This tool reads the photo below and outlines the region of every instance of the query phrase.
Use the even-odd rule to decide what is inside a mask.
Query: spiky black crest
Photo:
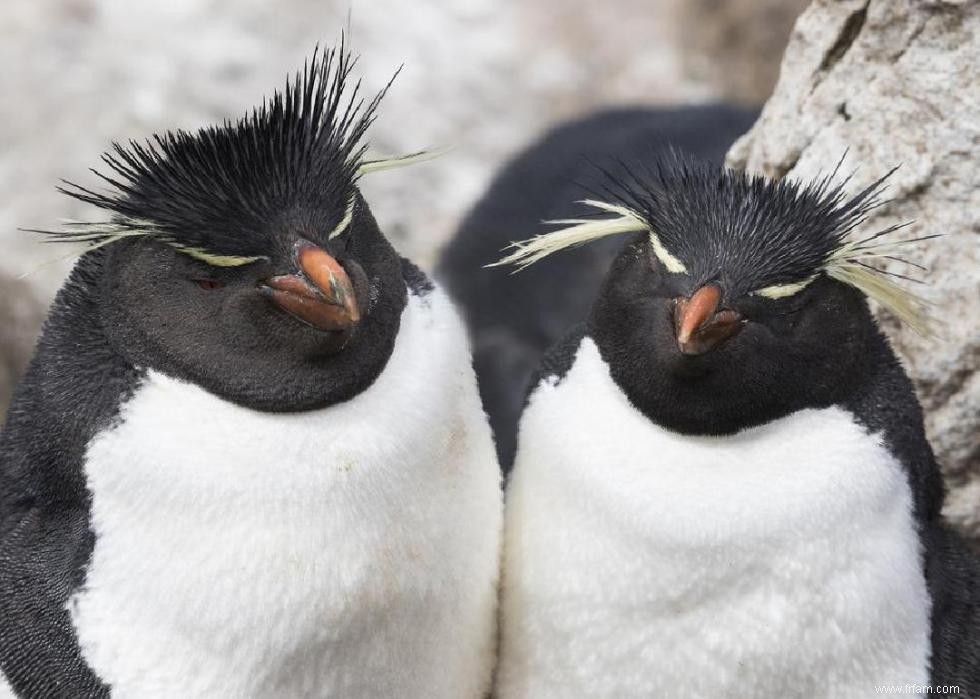
[[[891,171],[850,198],[844,193],[849,177],[833,185],[840,165],[831,173],[806,184],[787,179],[774,180],[688,159],[674,150],[652,164],[622,165],[625,176],[607,175],[603,190],[608,199],[638,214],[670,254],[682,261],[686,273],[702,284],[723,269],[735,295],[774,285],[800,283],[822,270],[853,229],[865,221],[870,211],[880,205],[883,186]]]
[[[113,221],[107,224],[81,224],[55,234],[54,240],[100,244],[129,235],[151,235],[184,250],[209,258],[216,264],[239,264],[268,254],[269,235],[284,221],[323,230],[336,226],[347,213],[366,146],[361,142],[387,87],[368,101],[359,96],[360,80],[350,87],[350,74],[356,62],[342,41],[339,47],[314,53],[312,60],[286,86],[241,120],[203,128],[194,133],[179,130],[139,143],[132,140],[127,147],[117,144],[101,158],[112,171],[110,176],[92,170],[115,190],[103,195],[68,182],[60,191],[113,213]]]

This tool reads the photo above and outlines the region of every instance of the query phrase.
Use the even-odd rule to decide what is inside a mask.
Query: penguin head
[[[136,364],[194,382],[225,398],[261,410],[291,411],[321,407],[349,398],[370,384],[383,368],[393,348],[407,294],[399,256],[382,234],[357,186],[359,175],[399,161],[365,161],[361,141],[384,91],[365,104],[346,84],[354,61],[342,45],[317,57],[280,92],[244,119],[194,132],[168,133],[144,144],[117,145],[103,158],[113,174],[103,176],[115,190],[104,195],[69,184],[65,193],[112,212],[110,223],[80,225],[58,234],[57,240],[82,241],[97,249],[86,254],[101,257],[100,314],[107,335],[117,351]]]
[[[674,152],[652,167],[622,167],[616,175],[604,173],[603,199],[583,202],[601,212],[600,217],[561,221],[562,229],[519,243],[505,261],[525,266],[557,250],[608,235],[633,235],[612,265],[589,317],[589,330],[613,376],[633,404],[659,424],[686,434],[724,434],[805,408],[836,403],[865,370],[878,332],[865,300],[870,295],[918,329],[928,331],[924,304],[869,263],[883,256],[895,258],[897,243],[883,240],[895,227],[852,241],[848,236],[877,204],[886,176],[850,198],[843,193],[846,182],[831,184],[837,172],[808,184],[770,180],[688,160]]]

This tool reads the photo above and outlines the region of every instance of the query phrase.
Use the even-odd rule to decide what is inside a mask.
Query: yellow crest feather
[[[568,219],[547,221],[543,223],[563,225],[563,228],[525,240],[516,242],[505,248],[514,250],[497,262],[486,266],[490,267],[514,264],[518,271],[560,250],[585,244],[594,240],[618,234],[648,230],[648,224],[633,212],[623,207],[592,200],[583,200],[583,204],[612,213],[618,214],[616,218],[591,220],[587,219]]]
[[[173,243],[167,243],[182,253],[211,266],[218,267],[236,267],[250,264],[264,258],[264,256],[243,256],[223,255],[215,254],[201,248],[183,246]]]
[[[841,261],[825,267],[827,275],[859,290],[867,297],[874,300],[923,337],[935,337],[937,333],[936,323],[930,314],[930,304],[922,298],[888,278],[883,272],[847,261]]]
[[[449,152],[452,148],[446,147],[419,151],[400,156],[388,158],[362,161],[357,171],[358,177],[376,172],[403,167],[435,159]]]

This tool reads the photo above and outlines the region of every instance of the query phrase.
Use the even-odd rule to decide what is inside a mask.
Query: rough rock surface
[[[900,234],[910,239],[941,232],[943,238],[911,244],[905,255],[928,268],[927,272],[910,271],[928,282],[917,291],[934,304],[935,315],[945,323],[940,340],[923,339],[881,311],[878,316],[915,381],[926,416],[926,427],[950,489],[946,514],[980,543],[980,244],[980,170],[980,94],[977,89],[977,67],[980,63],[980,3],[969,0],[817,0],[798,20],[785,54],[778,83],[757,124],[729,152],[730,165],[775,176],[807,178],[832,168],[846,150],[845,173],[857,169],[854,185],[864,184],[899,164],[887,194],[893,199],[863,227],[868,232],[899,222],[915,221]],[[890,262],[886,269],[908,275],[909,268]]]
[[[333,44],[350,17],[354,49],[363,56],[358,71],[368,92],[380,88],[402,62],[404,67],[383,106],[371,135],[374,153],[404,153],[425,146],[456,145],[454,152],[432,163],[372,177],[363,183],[378,220],[401,251],[427,267],[465,209],[474,201],[500,163],[553,122],[610,103],[664,104],[703,101],[740,91],[732,71],[758,71],[744,99],[761,101],[775,76],[762,67],[776,65],[789,29],[782,8],[801,0],[699,0],[696,8],[687,0],[542,0],[533,3],[516,0],[293,0],[176,0],[137,3],[127,0],[3,0],[0,9],[0,187],[0,281],[32,272],[19,294],[32,293],[46,306],[72,264],[67,249],[38,245],[36,237],[16,231],[17,227],[56,227],[61,218],[100,220],[100,213],[56,193],[60,177],[99,188],[99,181],[88,172],[111,141],[138,138],[169,128],[190,128],[241,115],[299,66],[317,42]],[[0,356],[22,357],[21,330],[0,326]],[[718,37],[744,36],[747,26],[766,33],[770,41],[719,42]],[[698,32],[708,33],[707,45],[724,48],[700,51]],[[744,6],[736,12],[722,11],[728,3]],[[9,397],[0,385],[0,406]],[[35,318],[26,336],[39,329]]]

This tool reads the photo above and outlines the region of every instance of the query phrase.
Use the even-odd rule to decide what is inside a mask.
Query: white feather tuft
[[[923,337],[934,337],[938,334],[935,319],[931,316],[929,302],[889,279],[884,272],[847,260],[841,260],[830,264],[824,269],[829,276],[857,289],[869,298],[874,300]]]
[[[649,230],[651,245],[656,256],[664,265],[668,272],[675,273],[687,273],[686,266],[676,257],[670,253],[662,243],[658,236],[643,218],[627,207],[590,199],[579,202],[598,209],[624,216],[630,217],[643,222],[645,227]]]
[[[800,292],[816,279],[817,275],[814,274],[807,278],[797,282],[772,285],[751,292],[751,295],[761,296],[766,298],[775,299],[788,297]]]
[[[594,200],[584,200],[579,203],[617,215],[613,219],[565,219],[545,221],[544,223],[566,226],[557,230],[525,240],[516,242],[506,248],[514,250],[497,262],[486,266],[490,267],[514,264],[519,271],[560,250],[579,246],[601,238],[627,233],[649,230],[648,224],[636,213],[625,207]],[[655,241],[655,236],[651,232],[651,239]]]
[[[269,259],[264,256],[243,256],[223,255],[215,254],[201,248],[195,247],[186,247],[165,240],[161,241],[169,244],[180,252],[211,266],[218,267],[235,267],[247,265],[262,259]]]
[[[624,233],[641,231],[645,229],[646,225],[629,218],[621,218],[602,220],[562,221],[573,225],[523,241],[516,242],[508,247],[514,251],[497,262],[486,266],[490,267],[512,264],[521,270],[560,250],[581,245],[601,238]]]
[[[357,171],[358,176],[362,176],[370,173],[403,167],[430,160],[440,157],[450,151],[451,147],[440,148],[420,151],[396,157],[381,159],[363,161],[360,165]]]
[[[82,244],[82,251],[74,251],[57,259],[42,263],[41,267],[92,251],[123,239],[133,237],[153,237],[163,243],[170,245],[180,252],[211,266],[220,267],[232,267],[250,264],[261,259],[268,259],[261,256],[240,256],[216,254],[199,247],[184,246],[168,238],[166,232],[160,229],[151,222],[132,218],[121,218],[117,221],[103,222],[62,221],[62,225],[66,230],[62,233],[49,233],[45,231],[34,231],[46,233],[45,242]],[[34,270],[21,276],[29,276]],[[84,229],[83,233],[76,232]]]
[[[43,233],[48,236],[44,242],[60,243],[81,244],[81,249],[76,248],[66,254],[42,262],[35,267],[19,275],[18,279],[28,278],[42,269],[97,249],[127,237],[150,235],[150,230],[136,230],[123,223],[115,222],[96,222],[92,223],[74,220],[62,220],[62,227],[68,230],[62,233],[55,233],[32,229],[20,229],[28,232]],[[69,229],[83,229],[87,232],[81,234],[73,232]]]
[[[352,221],[353,217],[354,208],[356,204],[356,198],[352,196],[348,204],[347,208],[343,217],[336,227],[328,234],[327,239],[330,240],[340,235],[348,228]]]

